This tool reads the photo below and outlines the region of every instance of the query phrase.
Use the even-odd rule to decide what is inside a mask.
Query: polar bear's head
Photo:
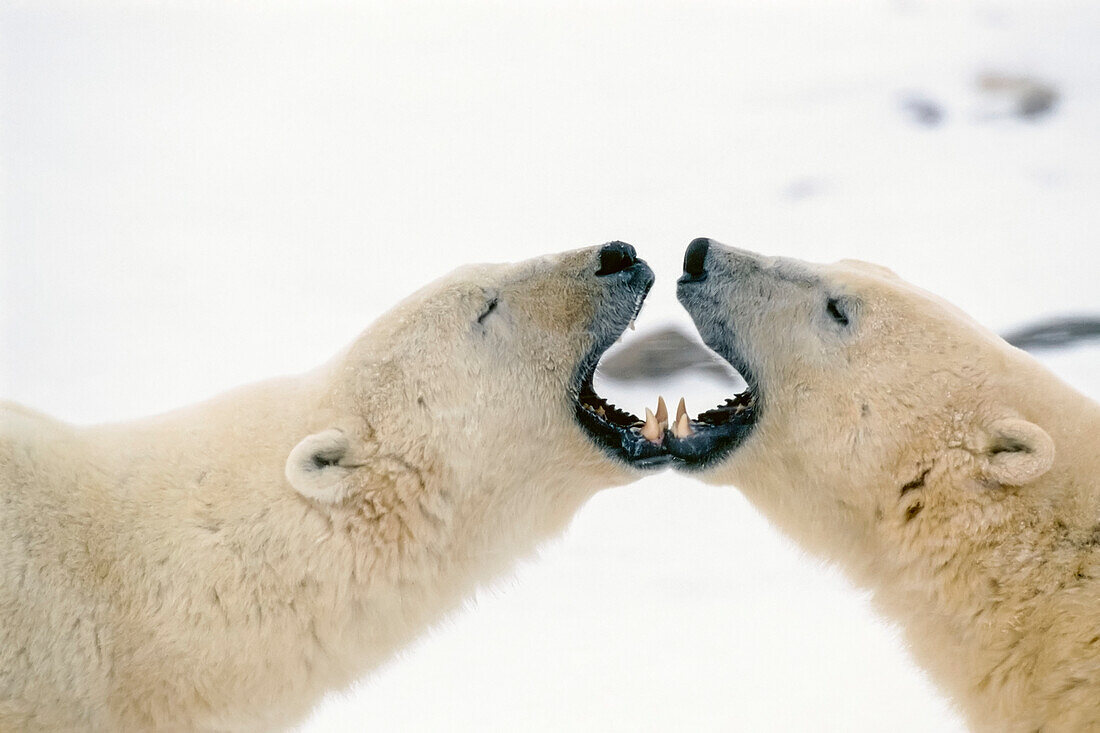
[[[334,419],[299,444],[287,462],[287,476],[299,492],[317,500],[342,501],[384,460],[407,468],[416,481],[445,485],[451,499],[465,492],[480,503],[499,491],[508,503],[537,503],[565,496],[585,496],[593,490],[634,480],[642,469],[667,461],[660,448],[638,436],[637,418],[606,403],[591,388],[597,360],[623,333],[637,315],[655,277],[629,244],[615,243],[515,263],[466,266],[416,292],[372,325],[330,368]],[[572,502],[561,500],[563,513]]]
[[[842,552],[857,539],[895,531],[918,532],[932,520],[945,532],[970,530],[996,515],[1001,497],[1038,478],[1052,466],[1055,445],[1042,425],[1043,407],[1027,383],[1048,380],[1037,364],[949,304],[910,285],[885,268],[850,260],[826,265],[758,255],[699,238],[689,246],[677,293],[706,343],[742,373],[749,386],[745,393],[691,422],[694,432],[686,442],[672,439],[669,448],[700,468],[704,480],[737,485],[776,522],[827,555]]]

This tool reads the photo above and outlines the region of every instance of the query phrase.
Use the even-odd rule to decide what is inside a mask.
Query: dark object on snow
[[[607,355],[600,362],[599,369],[602,376],[615,380],[626,381],[652,379],[687,370],[694,370],[720,377],[728,378],[732,371],[721,359],[698,340],[675,327],[667,327],[645,336],[629,339],[624,348]]]
[[[978,89],[983,93],[987,100],[1000,110],[992,110],[990,116],[994,117],[1014,115],[1026,119],[1035,119],[1051,112],[1059,97],[1058,91],[1053,84],[1028,76],[1015,76],[991,72],[980,75],[977,80]]]
[[[902,108],[915,123],[928,127],[935,127],[942,123],[945,116],[943,108],[937,103],[925,97],[913,94],[905,97],[901,104]]]
[[[1049,319],[1032,325],[1016,329],[1003,336],[1012,345],[1028,351],[1063,347],[1081,341],[1100,338],[1100,317],[1063,317]]]

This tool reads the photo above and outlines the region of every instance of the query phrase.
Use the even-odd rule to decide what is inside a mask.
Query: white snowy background
[[[509,260],[621,238],[636,245],[660,276],[638,331],[688,321],[673,299],[683,248],[694,236],[820,261],[852,256],[884,263],[1000,330],[1050,314],[1100,312],[1100,6],[1089,2],[631,2],[290,4],[8,2],[0,6],[0,395],[78,423],[120,420],[174,408],[251,380],[308,369],[326,359],[398,298],[463,262]],[[911,662],[895,629],[873,614],[865,594],[773,532],[733,488],[713,488],[667,472],[596,496],[563,536],[352,689],[329,697],[300,731],[468,731],[952,731],[962,727],[950,705]],[[975,82],[987,74],[1024,75],[1058,89],[1051,113],[1023,120]],[[1086,346],[1041,357],[1071,384],[1100,399],[1100,347]],[[719,385],[664,384],[666,399],[685,394],[693,413],[718,400]],[[607,387],[612,399],[637,413],[656,399],[656,388]],[[914,101],[941,112],[939,124],[921,124]]]

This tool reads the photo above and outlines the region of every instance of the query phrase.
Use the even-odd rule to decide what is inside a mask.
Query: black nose
[[[627,269],[634,265],[637,261],[636,251],[634,247],[623,242],[615,241],[607,244],[602,247],[599,254],[600,266],[596,273],[597,276],[604,276],[613,274]]]
[[[686,249],[683,266],[684,272],[684,280],[700,280],[706,275],[705,264],[706,256],[711,242],[709,238],[701,237],[693,240]]]

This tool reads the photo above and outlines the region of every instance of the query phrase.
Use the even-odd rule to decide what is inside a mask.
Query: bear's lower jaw
[[[690,432],[675,430],[665,436],[665,447],[674,460],[675,467],[691,470],[701,469],[723,459],[744,442],[756,424],[759,412],[759,401],[755,392],[749,388],[725,403],[703,413],[689,422]]]

